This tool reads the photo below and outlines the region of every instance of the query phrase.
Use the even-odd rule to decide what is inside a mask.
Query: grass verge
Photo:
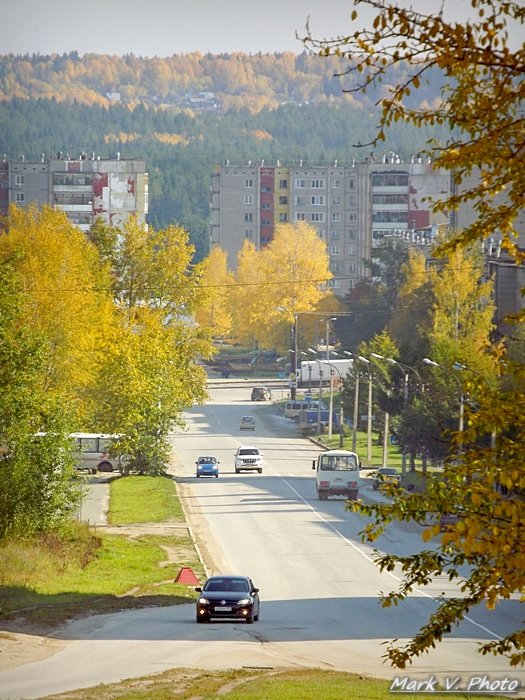
[[[127,680],[117,684],[99,685],[93,688],[58,695],[48,696],[45,700],[121,700],[213,700],[225,698],[232,700],[339,700],[387,700],[393,697],[389,690],[390,681],[368,678],[355,674],[315,669],[288,670],[284,669],[252,670],[235,670],[206,672],[195,669],[174,669],[157,675]],[[404,700],[420,700],[421,694],[395,692],[395,697]],[[441,700],[451,695],[432,691],[432,697]],[[478,700],[492,696],[469,695],[469,700]]]
[[[43,536],[34,541],[5,541],[0,543],[0,627],[6,628],[20,620],[40,631],[50,629],[76,616],[150,606],[171,605],[195,599],[193,588],[173,582],[182,566],[190,566],[200,580],[204,578],[204,572],[191,538],[185,528],[175,528],[173,533],[150,534],[138,524],[149,523],[184,524],[181,507],[173,480],[163,477],[131,476],[113,480],[110,486],[110,507],[115,516],[110,519],[117,525],[127,525],[122,534],[108,534],[101,528],[90,528],[84,523],[74,522],[57,534]]]

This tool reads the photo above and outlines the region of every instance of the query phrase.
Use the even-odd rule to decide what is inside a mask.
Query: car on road
[[[251,401],[262,401],[271,400],[272,396],[270,389],[266,387],[253,387],[251,394]]]
[[[255,418],[252,416],[242,416],[240,420],[240,430],[255,430]]]
[[[256,471],[261,474],[263,470],[263,455],[256,446],[246,445],[240,445],[235,454],[235,473],[239,473],[242,471]]]
[[[207,476],[214,477],[218,478],[219,474],[219,461],[216,457],[212,456],[200,456],[196,461],[196,477]]]
[[[396,485],[400,484],[401,477],[397,469],[388,467],[381,467],[375,472],[372,485],[373,490],[377,490],[383,485],[387,483],[391,483]]]
[[[208,622],[213,618],[226,619],[230,618],[243,619],[249,624],[259,620],[260,612],[260,605],[259,590],[248,576],[234,575],[216,575],[207,579],[203,586],[194,588],[199,594],[196,604],[196,623],[203,623]]]

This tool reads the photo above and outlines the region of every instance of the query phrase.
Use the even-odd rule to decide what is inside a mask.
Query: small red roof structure
[[[199,581],[193,571],[191,567],[182,567],[179,572],[174,582],[189,585],[199,585]]]

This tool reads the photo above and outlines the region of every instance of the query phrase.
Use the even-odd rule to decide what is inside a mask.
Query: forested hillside
[[[12,160],[23,154],[27,160],[53,156],[59,151],[77,158],[80,152],[107,157],[119,151],[122,158],[144,158],[150,175],[150,221],[157,229],[176,222],[186,227],[201,259],[208,251],[209,178],[216,162],[264,161],[268,164],[301,160],[305,163],[337,161],[341,164],[366,157],[371,149],[356,147],[371,141],[379,118],[371,95],[359,101],[341,92],[347,77],[334,77],[334,72],[345,70],[339,59],[322,60],[315,56],[286,54],[248,56],[244,54],[214,56],[197,54],[148,59],[89,54],[81,58],[75,53],[64,56],[0,56],[0,154]],[[398,125],[390,131],[384,150],[393,150],[405,157],[423,149],[429,138],[441,135]],[[432,102],[439,93],[439,80],[428,86],[425,101]]]

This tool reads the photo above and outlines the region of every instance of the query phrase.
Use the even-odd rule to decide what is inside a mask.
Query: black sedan
[[[259,620],[260,608],[259,589],[255,587],[250,577],[235,575],[219,575],[208,578],[202,587],[196,587],[196,591],[200,593],[196,606],[196,623],[208,622],[213,618],[230,618],[243,619],[249,624]]]

